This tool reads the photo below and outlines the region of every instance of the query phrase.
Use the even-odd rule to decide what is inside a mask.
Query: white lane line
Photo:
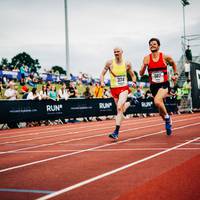
[[[63,142],[63,140],[52,143],[48,143],[34,146],[30,147],[21,148],[19,149],[13,150],[2,152],[1,151],[0,155],[14,153],[19,151],[31,149],[44,147],[56,145],[61,144],[65,144],[71,142],[78,141],[82,140],[89,139],[97,137],[101,137],[107,135],[107,133],[103,133],[105,134],[101,134],[86,136],[87,137],[76,138],[68,140],[64,140]],[[124,130],[121,131],[121,133],[124,132],[136,130],[144,128],[148,128],[164,124],[162,123],[154,125],[143,126],[145,127],[140,127]],[[185,119],[184,121],[186,121]]]
[[[21,149],[12,150],[8,151],[0,152],[0,155],[8,154],[17,152],[18,151],[26,150],[31,149],[44,147],[56,145],[61,144],[65,144],[71,142],[78,141],[82,140],[89,139],[97,137],[101,137],[107,135],[107,133],[102,134],[94,135],[93,135],[80,138],[76,138],[68,140],[64,140],[63,142],[63,140],[52,143],[43,144],[30,147],[20,148]],[[148,125],[146,126],[133,128],[120,131],[121,133],[129,131],[137,130],[140,129],[153,127],[164,124],[165,123],[158,123],[160,124],[156,123],[158,124]],[[187,121],[189,120],[187,119],[184,119],[180,120],[174,121],[174,123],[178,122]],[[76,133],[80,132],[82,131],[78,131]],[[196,119],[195,117],[194,119]],[[97,130],[99,130],[98,128]],[[92,131],[94,131],[93,129]],[[88,131],[89,133],[89,130]]]
[[[60,133],[60,132],[54,135],[42,136],[43,137],[31,138],[22,140],[12,141],[1,143],[0,144],[0,145],[13,144],[24,142],[38,140],[42,139],[53,138],[63,136],[73,135],[75,134],[82,133],[87,132],[85,133],[95,131],[102,130],[110,128],[112,128],[115,126],[108,126],[110,127],[97,128],[88,130],[84,130],[72,132],[67,132],[67,134],[65,130],[61,131],[66,133]],[[55,133],[55,130],[54,131]]]
[[[75,155],[82,153],[87,152],[98,149],[110,146],[116,145],[121,143],[125,143],[131,141],[143,138],[155,135],[165,132],[166,131],[158,131],[160,132],[156,132],[149,134],[148,134],[141,136],[135,137],[113,143],[109,143],[109,144],[102,145],[95,147],[82,150],[74,152],[68,154],[64,154],[62,155],[49,158],[32,162],[24,164],[11,167],[3,169],[0,170],[0,174],[1,173],[17,169],[22,168],[33,165],[46,162],[53,160],[54,160],[70,156]],[[200,125],[200,121],[199,123],[196,123],[183,126],[172,129],[174,130],[182,129],[193,126]]]
[[[55,132],[55,128],[54,130],[46,131],[41,131],[38,133],[25,134],[16,136],[8,137],[4,137],[3,139],[9,139],[17,137],[28,136],[39,135],[43,135],[40,133],[53,133]],[[67,128],[67,126],[65,130],[65,127],[62,127],[62,129],[56,129],[56,133],[57,132],[59,131],[60,132],[55,135],[49,135],[52,136],[52,137],[55,136],[59,136],[60,134],[60,133],[65,132],[63,135],[65,134],[66,135],[75,134],[78,132],[76,131],[72,132],[72,130]],[[24,140],[12,141],[9,143],[12,143],[24,141],[28,140],[26,141],[30,140],[28,139]],[[38,139],[48,137],[49,137],[49,136],[48,134],[47,136],[43,136]],[[4,142],[5,143],[0,143],[0,145],[8,143],[10,142]],[[100,128],[95,128],[95,129],[91,129],[93,130],[97,130]],[[109,127],[113,127],[111,126],[107,126],[107,128]],[[85,130],[81,132],[86,132],[86,130]],[[32,139],[36,139],[38,138],[30,138]],[[76,130],[77,130],[77,128],[73,128]],[[102,129],[106,129],[104,128],[106,127],[102,128]],[[91,127],[93,128],[93,126]],[[97,127],[99,127],[98,125]],[[1,139],[3,138],[0,138]]]
[[[24,129],[19,129],[19,131],[16,131],[12,133],[1,133],[0,135],[0,139],[10,138],[14,138],[20,136],[25,136],[36,135],[42,133],[48,133],[55,132],[55,128],[57,130],[63,130],[65,128],[70,131],[76,130],[77,129],[77,126],[70,127],[73,125],[63,124],[65,125],[55,126],[46,126],[34,127],[34,129],[22,130]],[[109,127],[112,125],[114,120],[109,120],[111,121],[104,121],[105,125]],[[94,127],[99,127],[99,124],[97,124],[98,122],[94,123],[96,124],[91,124],[88,126],[86,127],[96,128]],[[146,120],[145,123],[147,122],[156,121],[160,121],[160,116],[159,118]],[[132,119],[128,120],[124,120],[124,123],[122,124],[132,124]],[[140,120],[136,120],[137,121],[133,124],[139,124],[144,123],[144,120],[143,122],[141,118]],[[19,133],[21,134],[23,131],[23,134],[22,135],[18,135],[17,136],[15,135]],[[40,133],[33,133],[33,131],[36,131]],[[78,127],[78,128],[82,128],[80,127],[82,126]],[[133,120],[135,121],[135,119]],[[86,125],[85,123],[84,125]],[[7,135],[9,136],[6,136]]]
[[[42,137],[26,139],[22,140],[12,141],[0,143],[0,145],[8,144],[12,144],[25,141],[29,141],[51,137],[59,137],[61,135],[68,135],[80,133],[85,132],[93,131],[97,130],[101,130],[115,127],[113,124],[113,123],[108,126],[104,126],[103,128],[99,128],[99,125],[92,126],[88,126],[93,129],[79,131],[75,131],[71,132],[73,129],[77,130],[77,127],[75,127],[72,129],[63,129],[66,127],[62,127],[62,129],[59,129],[59,133],[58,133],[54,135],[40,136]],[[48,133],[55,132],[55,128],[54,130],[48,131],[40,131],[39,133],[25,134],[20,135],[16,136],[6,137],[1,137],[0,139],[8,139],[25,136],[41,135],[41,133]],[[124,122],[123,126],[131,125],[134,123],[129,121],[128,122]],[[160,119],[156,119],[158,120],[151,120],[145,122],[152,122],[160,121]],[[135,125],[138,124],[144,123],[144,122],[137,122],[133,124]],[[61,134],[62,132],[66,132],[62,134]],[[197,119],[195,118],[194,118],[192,119]],[[58,131],[57,128],[56,131]],[[96,127],[98,128],[93,128]]]
[[[14,141],[12,141],[0,143],[0,145],[14,144],[22,142],[31,141],[43,139],[50,138],[58,137],[63,136],[73,135],[78,133],[91,132],[95,131],[102,130],[115,127],[114,125],[110,126],[106,126],[106,127],[104,126],[103,128],[99,128],[99,125],[97,126],[98,128],[86,130],[77,131],[71,132],[67,132],[66,134],[66,131],[70,131],[68,130],[63,130],[58,133],[54,135],[40,136],[42,137],[32,138],[26,139]],[[132,125],[132,123],[126,123],[125,125],[127,126],[128,125]],[[55,132],[55,130],[51,131],[51,132]],[[134,125],[137,124],[139,123],[134,123]],[[65,132],[65,133],[61,133],[61,132]],[[38,134],[37,132],[36,136]],[[50,133],[50,132],[46,132],[49,133]],[[194,119],[196,119],[195,117]],[[158,121],[157,119],[156,121]],[[151,122],[150,120],[149,122]]]
[[[55,191],[40,190],[35,190],[31,189],[33,190],[29,189],[20,189],[6,188],[0,188],[0,192],[7,192],[22,193],[34,193],[45,194],[49,194],[54,192]]]
[[[72,143],[66,145],[69,146],[79,146],[77,147],[82,146],[93,146],[97,144],[98,143],[99,144],[98,140],[97,143]],[[160,143],[145,143],[133,144],[137,146],[139,145],[143,145],[144,144],[148,146],[149,145],[153,145],[153,144],[157,145],[161,145],[168,144],[167,142],[163,143],[159,142]],[[13,144],[9,145],[5,145],[8,146],[19,147],[22,145],[18,144]],[[33,144],[34,143],[25,145],[28,147],[33,147]],[[65,143],[63,144],[58,145],[60,146],[66,146]],[[128,145],[134,145],[132,144],[125,144]],[[34,145],[37,145],[36,142]],[[186,141],[188,140],[183,140]]]
[[[110,171],[86,180],[73,185],[65,188],[51,194],[47,195],[46,195],[35,200],[46,200],[57,196],[75,189],[81,187],[85,185],[101,179],[103,178],[119,172],[128,168],[129,168],[133,166],[149,160],[174,150],[178,148],[191,143],[200,139],[200,137],[194,139],[176,146],[172,147],[168,149],[152,155],[144,158],[142,159],[131,163],[123,166],[114,170]]]
[[[65,124],[64,125],[52,126],[34,127],[34,130],[32,128],[27,130],[19,129],[21,130],[10,133],[1,133],[0,135],[0,139],[5,139],[20,137],[26,136],[39,135],[42,133],[48,133],[55,132],[55,129],[61,131],[66,128],[67,130],[65,131],[71,131],[78,128],[76,126],[70,127],[73,125]],[[139,118],[134,118],[134,125],[135,124],[143,124],[149,122],[159,121],[161,120],[160,117],[156,117],[148,120],[143,121],[144,119]],[[131,124],[133,123],[132,121],[133,119],[127,119],[129,120],[124,120],[123,125]],[[108,125],[108,127],[113,124],[113,120],[109,121],[104,121],[105,125]],[[95,127],[99,127],[99,124],[93,124],[88,127],[94,128]],[[178,118],[179,119],[184,117],[182,116],[174,116],[173,119],[174,120]],[[19,133],[21,134],[23,131],[23,135],[15,135]],[[194,118],[194,115],[192,115],[191,119]],[[37,133],[32,133],[34,132],[32,131],[37,131]],[[10,136],[12,134],[14,134],[14,136]],[[198,116],[197,114],[197,118],[199,118]],[[9,136],[5,136],[6,135],[7,135]]]
[[[107,152],[124,151],[152,151],[165,150],[169,148],[158,148],[154,147],[156,148],[135,148],[119,149],[121,148],[115,149],[103,149],[91,150],[91,152]],[[67,150],[49,150],[33,151],[22,151],[14,153],[16,154],[27,154],[32,153],[30,154],[35,153],[51,153],[68,152],[74,152],[82,150],[80,149],[69,149]],[[193,150],[200,150],[200,148],[190,147],[186,147],[188,148],[181,148],[177,149],[178,151]]]

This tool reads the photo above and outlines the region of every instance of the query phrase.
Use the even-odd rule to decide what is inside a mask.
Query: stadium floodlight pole
[[[69,58],[69,46],[68,31],[68,19],[67,4],[67,0],[64,0],[65,16],[65,43],[66,47],[65,45],[66,53],[66,66],[67,78],[69,81],[70,77],[70,68],[69,63],[70,65]]]
[[[189,0],[181,0],[181,2],[183,6],[183,50],[185,53],[186,45],[186,36],[185,21],[185,6],[189,5],[191,4],[187,1]]]

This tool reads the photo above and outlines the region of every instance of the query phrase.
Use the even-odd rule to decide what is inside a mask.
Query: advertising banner
[[[198,109],[200,108],[200,64],[191,62],[191,70],[190,68],[191,76],[191,84],[192,88],[191,92],[192,100],[192,107]]]
[[[103,99],[99,98],[93,99],[89,99],[73,98],[75,99],[62,100],[58,101],[48,100],[13,100],[15,101],[1,100],[0,103],[0,108],[1,112],[0,119],[0,123],[23,122],[34,121],[47,120],[62,119],[88,117],[93,117],[115,115],[116,113],[116,107],[113,98],[107,98]],[[131,101],[131,105],[127,110],[126,114],[141,113],[153,113],[158,112],[154,105],[153,99],[142,99],[132,102]],[[176,102],[172,99],[168,99],[165,103],[167,108],[170,112],[176,109]]]
[[[48,100],[14,100],[16,101],[1,100],[0,103],[1,114],[0,117],[0,123],[15,122],[40,121],[38,120],[48,120],[78,117],[97,116],[104,116],[113,115],[116,113],[116,109],[113,98],[101,99],[82,99],[76,98],[74,99],[68,99],[67,101],[63,100],[58,101]]]

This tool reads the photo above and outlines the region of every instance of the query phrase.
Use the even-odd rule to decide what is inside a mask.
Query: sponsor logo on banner
[[[148,102],[141,102],[141,107],[146,108],[152,107],[153,103],[152,101]]]
[[[108,103],[99,103],[99,108],[102,109],[110,109],[112,107],[112,103],[110,102]]]
[[[200,70],[196,70],[197,82],[197,86],[199,90],[200,88]]]
[[[46,105],[46,110],[48,113],[48,114],[52,113],[50,114],[61,114],[62,112],[63,105],[61,104],[57,105]]]

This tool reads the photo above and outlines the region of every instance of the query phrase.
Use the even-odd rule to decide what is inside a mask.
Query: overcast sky
[[[68,18],[70,57],[70,68],[72,73],[78,75],[79,72],[86,72],[93,76],[98,77],[107,60],[113,58],[113,48],[119,46],[123,48],[124,52],[124,57],[131,62],[134,70],[139,71],[144,56],[149,53],[148,48],[148,40],[152,37],[158,37],[161,42],[161,51],[173,57],[175,61],[178,61],[182,53],[181,44],[181,37],[183,34],[183,16],[181,0],[76,0],[68,0]],[[9,62],[11,58],[17,54],[25,51],[35,59],[38,59],[43,69],[48,69],[53,66],[58,65],[65,68],[65,37],[64,0],[0,0],[0,58],[8,58]],[[200,0],[189,0],[190,5],[185,7],[186,27],[186,35],[200,34]],[[200,55],[200,46],[194,46],[192,49],[193,55]],[[190,44],[200,44],[200,41],[195,41]]]

